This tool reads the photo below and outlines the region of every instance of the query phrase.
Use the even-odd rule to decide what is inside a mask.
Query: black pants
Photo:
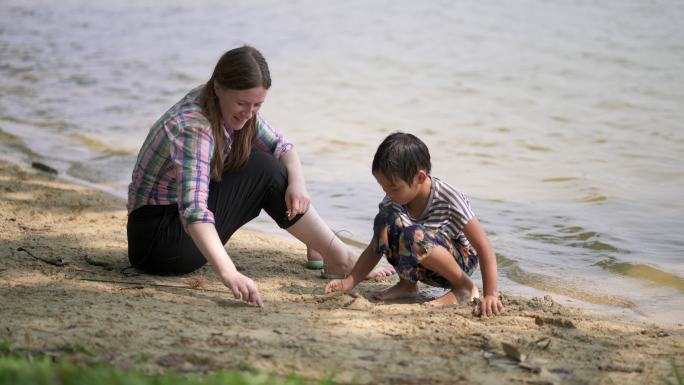
[[[261,208],[265,210],[281,228],[287,228],[301,218],[301,214],[288,221],[284,196],[288,184],[286,168],[274,157],[269,153],[253,150],[245,165],[239,169],[223,174],[221,182],[211,182],[209,187],[208,206],[215,218],[215,227],[224,245],[236,230],[259,215]],[[128,257],[132,266],[151,274],[183,274],[191,272],[203,266],[207,261],[188,234],[184,230],[180,221],[177,204],[171,205],[145,205],[130,213],[127,226],[128,246]]]

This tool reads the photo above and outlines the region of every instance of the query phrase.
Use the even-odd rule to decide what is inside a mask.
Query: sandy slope
[[[387,304],[368,302],[369,294],[394,282],[364,282],[356,291],[362,295],[323,295],[324,280],[303,267],[304,249],[300,244],[240,230],[227,247],[243,272],[257,281],[267,306],[262,310],[234,301],[209,267],[186,277],[122,276],[118,270],[127,265],[124,203],[95,191],[61,182],[41,172],[0,162],[0,339],[8,340],[17,351],[34,354],[42,352],[89,361],[108,361],[117,366],[159,370],[203,371],[221,368],[250,367],[286,374],[293,371],[314,379],[333,373],[341,383],[438,384],[480,383],[645,384],[660,383],[660,376],[670,376],[670,356],[684,368],[684,326],[644,324],[557,305],[550,297],[528,299],[505,295],[506,314],[488,320],[472,316],[467,306],[429,309],[419,304],[403,303]],[[30,257],[20,246],[40,258],[65,261],[65,266],[55,266]],[[523,364],[516,361],[518,353],[525,355]]]

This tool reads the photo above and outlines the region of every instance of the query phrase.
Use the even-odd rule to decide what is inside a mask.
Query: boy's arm
[[[371,272],[375,265],[379,262],[381,255],[376,254],[373,240],[362,253],[353,268],[349,276],[343,279],[333,280],[326,285],[325,292],[326,294],[335,291],[343,291],[347,292],[352,290],[357,284],[364,280],[367,275]]]
[[[504,309],[498,298],[497,283],[497,269],[496,256],[483,228],[477,218],[473,217],[466,225],[463,230],[466,237],[477,252],[481,270],[483,285],[483,297],[481,304],[480,311],[485,315],[497,314]]]

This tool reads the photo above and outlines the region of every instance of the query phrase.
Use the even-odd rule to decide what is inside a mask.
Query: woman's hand
[[[259,307],[263,307],[263,303],[255,283],[248,277],[236,271],[226,277],[222,277],[222,281],[226,287],[228,287],[233,293],[235,298],[244,300],[246,302],[254,304]]]
[[[475,315],[487,316],[487,317],[499,314],[504,310],[503,304],[500,301],[498,294],[494,295],[486,295],[482,298],[480,300],[473,311]]]
[[[216,270],[225,286],[229,288],[233,293],[236,299],[241,299],[249,303],[262,307],[263,303],[255,283],[249,278],[238,272],[235,266],[226,251],[213,223],[194,223],[187,225],[187,230],[194,242],[208,261]]]
[[[349,292],[354,288],[354,284],[353,280],[351,276],[343,279],[339,279],[333,280],[328,283],[325,288],[325,294],[329,294],[336,291]]]
[[[285,194],[285,202],[288,210],[287,215],[290,220],[299,214],[304,214],[309,209],[310,201],[310,197],[304,185],[297,183],[290,183]]]

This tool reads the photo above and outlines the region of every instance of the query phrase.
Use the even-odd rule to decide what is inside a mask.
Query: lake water
[[[501,290],[521,294],[550,294],[566,302],[651,320],[677,322],[684,320],[684,33],[684,2],[676,0],[634,1],[423,1],[196,1],[36,1],[0,0],[0,155],[21,164],[37,159],[58,169],[62,175],[124,196],[136,154],[151,124],[191,88],[207,80],[220,54],[245,42],[258,48],[268,59],[274,83],[261,113],[298,147],[314,204],[333,229],[358,242],[368,242],[381,191],[369,172],[373,154],[381,139],[394,130],[410,131],[423,139],[431,149],[434,174],[467,192],[500,257]],[[267,232],[278,231],[263,217],[250,226]]]

